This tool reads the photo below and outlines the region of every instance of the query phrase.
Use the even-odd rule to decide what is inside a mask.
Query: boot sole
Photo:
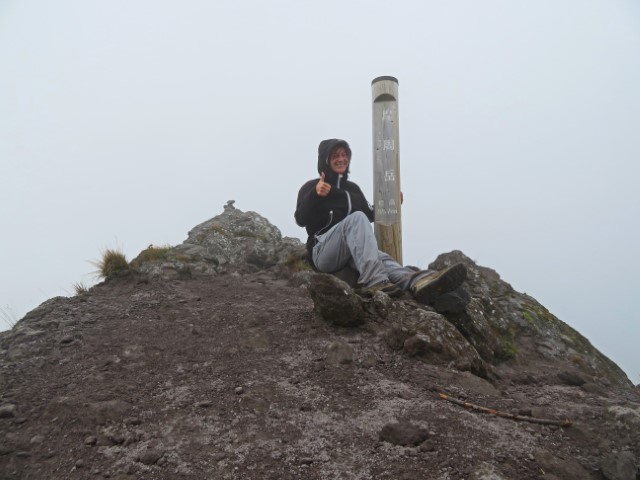
[[[438,296],[457,289],[465,281],[467,274],[466,267],[461,262],[440,273],[440,276],[421,288],[413,292],[414,298],[421,303],[428,304],[434,303]]]
[[[376,292],[381,292],[387,295],[392,298],[398,298],[404,295],[404,291],[398,287],[388,290],[382,289],[370,289],[368,288],[356,289],[356,293],[360,294],[362,296],[369,297],[373,297]]]
[[[380,290],[372,290],[366,289],[360,290],[360,294],[367,297],[372,297],[374,296],[376,292],[381,292],[387,295],[392,298],[398,298],[404,295],[404,291],[402,289],[398,288],[390,291]]]

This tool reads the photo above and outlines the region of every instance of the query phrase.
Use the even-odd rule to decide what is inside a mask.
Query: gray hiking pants
[[[412,282],[425,275],[417,275],[413,269],[404,267],[398,263],[389,255],[379,250],[369,219],[363,212],[357,211],[348,216],[325,233],[316,237],[318,242],[313,249],[313,261],[318,270],[327,273],[332,273],[340,270],[348,265],[359,272],[359,283],[366,288],[385,281],[391,281],[405,291],[409,289]]]

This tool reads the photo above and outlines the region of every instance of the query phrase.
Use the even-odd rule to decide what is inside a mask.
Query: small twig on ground
[[[517,415],[488,408],[476,405],[472,403],[455,399],[443,393],[439,393],[439,397],[442,399],[466,408],[481,412],[498,416],[518,421],[524,421],[532,423],[547,425],[554,425],[564,427],[570,427],[574,422],[570,420],[562,420],[544,419],[521,415]]]

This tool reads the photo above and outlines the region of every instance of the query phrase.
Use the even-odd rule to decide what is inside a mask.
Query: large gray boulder
[[[588,382],[610,385],[632,386],[626,374],[613,362],[599,351],[582,335],[557,317],[531,296],[516,291],[493,270],[478,265],[460,251],[455,251],[440,255],[428,268],[440,270],[461,261],[466,265],[468,273],[464,286],[473,299],[463,311],[457,314],[447,314],[447,320],[455,326],[486,362],[501,366],[505,370],[509,369],[522,372],[523,377],[547,383],[555,383],[573,386],[580,386]]]
[[[245,212],[234,207],[234,201],[230,199],[224,207],[224,212],[194,227],[188,234],[188,238],[181,244],[170,249],[162,260],[144,263],[137,269],[147,274],[169,276],[176,274],[199,274],[250,273],[275,266],[279,263],[284,263],[289,255],[304,251],[302,243],[297,239],[283,237],[279,229],[258,213],[251,211]]]
[[[348,284],[332,275],[326,274],[319,274],[312,276],[309,288],[310,294],[314,302],[316,310],[325,320],[336,326],[351,327],[364,323],[365,319],[365,312],[363,302],[360,296],[356,295],[352,289]]]

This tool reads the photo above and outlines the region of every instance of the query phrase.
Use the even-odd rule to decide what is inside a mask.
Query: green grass
[[[533,317],[529,311],[525,310],[521,311],[523,318],[527,321],[529,325],[533,326],[535,322]]]
[[[500,361],[504,361],[512,359],[516,357],[518,352],[518,349],[515,344],[511,341],[506,341],[501,345],[501,349],[496,358]]]

